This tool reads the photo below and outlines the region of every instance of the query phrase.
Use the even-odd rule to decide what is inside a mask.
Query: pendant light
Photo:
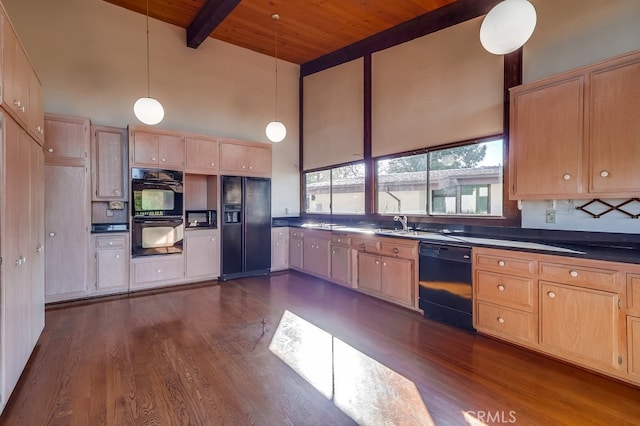
[[[149,0],[146,1],[146,42],[147,64],[147,97],[142,97],[137,100],[134,105],[134,113],[138,120],[147,125],[155,125],[161,122],[164,116],[164,109],[158,100],[150,97],[150,83],[149,34]]]
[[[277,114],[278,104],[277,100],[278,90],[278,80],[277,76],[278,68],[278,31],[277,22],[281,17],[275,12],[272,16],[275,22],[275,121],[272,121],[267,124],[265,131],[267,137],[271,142],[276,143],[281,142],[286,136],[286,127],[282,122],[278,121]]]
[[[510,53],[518,49],[524,45],[532,35],[536,25],[537,19],[536,11],[533,5],[527,0],[504,0],[493,7],[485,17],[482,23],[480,31],[480,41],[484,48],[489,52],[498,55],[502,55]]]

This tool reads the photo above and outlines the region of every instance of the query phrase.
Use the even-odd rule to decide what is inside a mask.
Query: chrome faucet
[[[409,230],[407,218],[407,216],[400,216],[396,215],[392,220],[400,222],[402,225],[403,231],[408,232]]]

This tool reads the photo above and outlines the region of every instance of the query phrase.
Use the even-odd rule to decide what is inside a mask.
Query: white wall
[[[129,124],[139,124],[133,113],[133,104],[138,97],[147,96],[145,16],[100,0],[2,0],[9,15],[44,85],[45,112],[89,117],[93,123],[125,127]],[[165,119],[158,127],[269,143],[263,131],[266,124],[274,118],[275,75],[273,58],[209,38],[196,50],[186,47],[186,30],[150,18],[151,96],[160,100],[165,109]],[[273,146],[272,212],[275,217],[285,215],[285,206],[291,214],[299,212],[298,147],[299,143],[298,92],[299,66],[280,60],[278,68],[278,118],[286,124],[288,133],[284,141]]]
[[[533,35],[524,48],[523,67],[523,79],[524,83],[533,81],[625,53],[640,49],[640,1],[633,0],[531,0],[537,11],[538,23]],[[522,203],[522,227],[529,228],[631,233],[640,233],[640,220],[632,219],[620,212],[613,212],[597,219],[575,209],[575,205],[585,204],[588,200],[569,201],[561,199],[554,204],[557,208],[556,224],[546,223],[546,210],[552,208],[553,200],[547,201],[528,201]],[[632,214],[640,213],[640,203],[633,203],[627,208]],[[624,200],[605,200],[615,205]]]

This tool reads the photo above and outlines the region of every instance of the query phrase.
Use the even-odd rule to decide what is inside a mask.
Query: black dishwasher
[[[449,323],[466,329],[473,330],[472,319],[472,280],[471,247],[453,244],[440,244],[421,242],[419,248],[419,306],[424,312],[425,317]]]

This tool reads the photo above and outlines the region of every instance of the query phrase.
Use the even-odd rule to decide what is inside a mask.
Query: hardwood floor
[[[266,276],[130,295],[53,307],[46,311],[46,327],[34,353],[0,420],[1,425],[283,425],[416,424],[454,425],[479,424],[557,425],[592,424],[613,425],[640,424],[640,388],[633,387],[482,336],[425,319],[418,314],[294,271]],[[311,386],[315,376],[321,384]]]

